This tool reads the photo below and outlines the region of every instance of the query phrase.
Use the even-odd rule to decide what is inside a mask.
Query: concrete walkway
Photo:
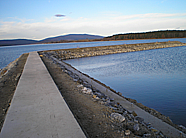
[[[134,111],[138,114],[137,115],[143,118],[145,122],[150,122],[152,126],[158,130],[162,131],[164,134],[170,138],[185,138],[186,136],[186,134],[185,134],[181,132],[177,129],[164,122],[156,117],[155,117],[147,112],[143,110],[137,106],[128,101],[120,96],[114,93],[110,90],[106,88],[102,85],[93,80],[79,72],[78,70],[75,70],[71,67],[63,62],[60,61],[53,57],[52,56],[53,60],[54,60],[65,67],[66,69],[71,71],[77,75],[82,79],[86,81],[94,87],[98,89],[102,92],[108,96],[112,98],[114,98],[115,101],[120,103],[123,107],[132,112],[133,111]]]
[[[81,138],[86,137],[82,131],[79,125],[72,114],[64,100],[56,86],[39,56],[36,52],[31,52],[28,58],[22,75],[20,79],[16,90],[10,107],[5,120],[4,125],[0,134],[0,138],[35,138],[39,137],[46,138]]]

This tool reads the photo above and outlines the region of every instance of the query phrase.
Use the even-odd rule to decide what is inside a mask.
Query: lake
[[[182,47],[178,47],[159,49],[126,53],[108,55],[67,60],[65,62],[70,64],[77,69],[81,71],[109,86],[115,90],[121,92],[125,97],[132,98],[143,104],[160,112],[169,117],[174,123],[179,124],[186,126],[186,62],[186,46]]]
[[[139,102],[164,114],[172,119],[174,123],[179,124],[186,126],[186,82],[186,47],[177,47],[173,48],[158,49],[152,50],[127,53],[100,56],[77,59],[65,61],[72,65],[79,70],[104,83],[117,91],[122,92],[124,96],[135,99]],[[20,45],[22,46],[8,46],[0,47],[0,68],[4,67],[24,53],[35,51],[62,49],[82,47],[90,47],[101,46],[114,45],[127,44],[146,43],[155,42],[174,41],[178,41],[186,43],[186,38],[181,38],[179,39],[159,39],[137,40],[114,41],[92,42],[66,43],[54,44]]]
[[[181,38],[177,39],[157,39],[139,40],[133,40],[115,41],[109,41],[91,42],[85,42],[71,43],[67,43],[49,44],[44,44],[26,45],[8,46],[6,46],[0,47],[0,69],[4,68],[6,66],[11,62],[13,61],[21,55],[21,54],[30,52],[35,51],[51,50],[60,49],[76,48],[79,47],[79,48],[84,47],[91,47],[100,46],[115,45],[128,44],[145,43],[156,42],[173,41],[179,41],[185,43],[186,43],[186,38]]]

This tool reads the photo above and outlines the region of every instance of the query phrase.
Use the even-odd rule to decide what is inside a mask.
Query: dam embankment
[[[176,132],[174,136],[176,135],[176,138],[179,134],[180,133],[173,128],[165,124],[167,123],[179,129],[178,126],[174,125],[169,118],[154,110],[142,105],[142,104],[138,103],[134,100],[127,98],[121,95],[122,94],[113,90],[101,83],[85,74],[82,73],[71,66],[63,62],[62,60],[77,58],[95,56],[120,53],[129,52],[139,51],[146,50],[155,49],[172,47],[181,46],[185,46],[186,44],[178,42],[163,42],[159,43],[138,44],[124,45],[111,46],[97,47],[81,48],[71,49],[65,49],[49,51],[43,51],[39,53],[46,56],[50,58],[57,64],[62,67],[63,70],[72,77],[75,81],[79,81],[85,83],[85,87],[86,86],[92,89],[96,88],[97,89],[106,95],[108,95],[112,98],[116,100],[116,102],[120,104],[131,113],[133,111],[142,117],[145,118],[145,121],[149,122],[156,128],[158,128],[166,134],[168,134],[173,131]],[[153,116],[158,117],[156,118],[162,119],[158,122]],[[144,110],[149,113],[150,114],[145,114]],[[134,106],[133,104],[137,105],[138,106]],[[98,96],[94,96],[95,98]],[[171,128],[171,131],[170,129],[166,128]],[[127,99],[128,101],[124,100]],[[137,108],[140,107],[141,109]],[[162,123],[161,120],[163,121]]]
[[[165,48],[182,46],[186,45],[185,43],[182,43],[178,41],[170,41],[168,42],[162,42],[150,43],[132,44],[117,45],[109,46],[94,47],[80,48],[67,49],[53,50],[44,51],[45,54],[53,55],[56,58],[60,60],[64,60],[78,58],[87,57],[104,55],[120,53],[131,52],[146,50],[156,49]]]
[[[55,57],[64,55],[59,55],[57,50],[55,52],[51,51],[49,52],[40,52],[45,55],[49,66],[51,66],[53,73],[57,78],[55,82],[59,81],[59,85],[58,89],[63,92],[62,94],[66,93],[69,101],[73,102],[72,105],[79,105],[79,107],[74,107],[74,109],[78,114],[73,116],[77,119],[85,121],[83,125],[91,131],[91,134],[95,130],[100,131],[100,135],[97,133],[95,133],[95,137],[102,137],[106,135],[111,137],[112,135],[110,135],[112,130],[114,131],[113,135],[116,137],[116,133],[121,136],[134,137],[132,136],[143,137],[153,137],[157,136],[162,137],[166,137],[167,133],[172,137],[186,137],[181,131],[176,130],[168,125],[168,130],[166,126],[162,128],[162,123],[160,119],[160,127],[153,128],[153,123],[157,123],[156,118],[148,114],[131,103],[125,100],[120,93],[113,90],[90,77],[80,72],[69,65],[63,62],[61,58],[55,58]],[[1,88],[11,87],[12,83],[5,80],[6,76],[9,80],[11,76],[15,83],[20,78],[21,74],[19,71],[15,76],[15,70],[11,67],[9,70],[5,69],[2,73],[2,77]],[[32,71],[39,74],[34,76],[43,76],[38,67]],[[37,79],[35,84],[46,82],[46,79]],[[43,87],[39,87],[44,93],[48,91],[46,85]],[[122,117],[122,122],[117,122],[121,120],[117,118],[118,113],[123,115],[125,118]],[[20,58],[15,66],[16,68],[20,65],[24,66],[24,63],[19,63]],[[174,44],[169,47],[177,46],[186,45],[184,44]],[[104,50],[100,52],[100,55],[109,54],[104,52]],[[86,57],[86,51],[81,51],[85,53],[80,56],[82,57]],[[147,122],[147,119],[153,121],[152,125]],[[33,78],[33,74],[32,77],[27,77],[27,82]],[[46,121],[50,123],[50,124],[47,128],[53,127],[50,122],[51,121]],[[123,49],[118,48],[118,53]],[[37,64],[34,60],[33,64],[38,65],[42,64]],[[12,134],[13,131],[7,131],[8,133]],[[100,112],[100,111],[106,110],[106,113]],[[81,79],[83,85],[79,84]],[[30,75],[30,69],[34,66],[30,66],[29,71]],[[30,90],[36,87],[28,88]],[[133,52],[134,50],[137,47],[133,47]],[[35,115],[35,111],[31,113]],[[61,107],[58,102],[58,107]],[[36,109],[39,109],[37,104]],[[48,109],[46,108],[42,107],[42,109]],[[47,59],[48,56],[51,60]],[[37,126],[32,128],[38,128]],[[68,50],[65,51],[70,53]],[[90,87],[93,91],[91,92]],[[45,131],[39,131],[42,132],[47,132]],[[87,93],[92,93],[90,95]],[[54,112],[49,112],[52,114]],[[91,51],[91,48],[88,49]],[[58,70],[58,73],[55,71]],[[76,75],[79,73],[79,76]],[[135,100],[132,102],[135,103]],[[99,51],[97,55],[99,55]],[[24,67],[20,67],[21,69]],[[51,93],[52,89],[49,93]],[[30,98],[33,100],[34,98]],[[13,92],[13,90],[10,91]],[[40,99],[43,100],[43,98]],[[92,108],[89,107],[92,106]]]

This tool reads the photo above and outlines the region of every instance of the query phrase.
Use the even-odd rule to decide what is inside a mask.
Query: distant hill
[[[88,40],[97,39],[101,39],[104,37],[96,35],[80,34],[68,34],[70,35],[66,35],[54,37],[47,38],[39,41],[26,39],[21,39],[5,40],[0,40],[0,46],[4,46],[19,45],[35,44],[38,43],[45,43],[56,42],[64,40],[69,41],[83,40],[88,39]]]
[[[57,42],[63,40],[72,41],[77,40],[81,40],[90,39],[88,40],[97,39],[101,39],[104,37],[96,35],[81,34],[70,34],[68,35],[60,36],[48,38],[40,41],[40,42],[44,43],[51,42]]]
[[[6,40],[0,40],[0,46],[20,45],[34,44],[45,43],[55,43],[74,42],[80,42],[99,41],[125,40],[144,39],[155,39],[174,38],[186,38],[186,30],[169,30],[163,31],[162,29],[162,31],[144,32],[139,33],[135,33],[119,34],[107,37],[98,36],[98,35],[79,34],[72,34],[60,36],[52,37],[47,38],[39,41],[26,39],[22,39]]]
[[[162,30],[160,31],[147,32],[137,33],[133,33],[123,34],[119,34],[107,37],[106,36],[103,40],[107,41],[112,40],[124,40],[139,39],[157,39],[172,38],[182,38],[186,37],[186,30],[165,30],[167,31]]]
[[[39,42],[35,40],[23,39],[14,39],[12,40],[0,40],[0,46],[6,46],[17,45],[21,45],[34,44],[38,43]]]

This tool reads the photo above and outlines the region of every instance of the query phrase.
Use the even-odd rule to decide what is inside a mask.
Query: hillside
[[[21,45],[34,44],[38,43],[39,42],[35,40],[23,39],[14,39],[12,40],[0,40],[0,46],[6,46],[17,45]]]
[[[57,42],[64,41],[66,42],[71,41],[84,40],[89,39],[87,40],[97,39],[101,39],[104,37],[96,35],[80,34],[68,34],[70,35],[66,35],[54,37],[47,38],[39,41],[34,40],[22,39],[5,40],[0,40],[0,46],[4,46],[19,45],[35,44],[38,43],[46,43]]]
[[[106,36],[103,40],[107,41],[112,40],[123,40],[138,39],[157,39],[172,38],[182,38],[186,37],[186,30],[168,30],[164,31],[156,31],[150,32],[136,33],[120,34],[115,35],[107,37]]]
[[[58,43],[77,42],[81,42],[100,41],[104,41],[121,40],[125,40],[144,39],[156,39],[175,38],[186,38],[186,30],[167,30],[165,31],[157,31],[149,32],[135,33],[119,34],[107,37],[100,36],[96,35],[80,34],[73,34],[58,36],[54,37],[50,37],[39,41],[33,40],[23,39],[5,40],[0,40],[0,46],[20,45],[21,45],[45,43]]]
[[[81,34],[70,34],[68,35],[60,36],[48,38],[40,41],[40,42],[44,43],[51,42],[56,42],[64,40],[69,41],[81,40],[90,39],[88,40],[97,39],[101,39],[104,37],[96,35]]]

